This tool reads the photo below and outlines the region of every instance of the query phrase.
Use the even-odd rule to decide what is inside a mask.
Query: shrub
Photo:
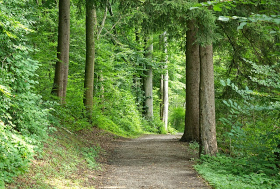
[[[179,108],[174,108],[170,117],[170,122],[171,126],[180,132],[184,132],[185,124],[185,109],[182,107],[177,107]]]

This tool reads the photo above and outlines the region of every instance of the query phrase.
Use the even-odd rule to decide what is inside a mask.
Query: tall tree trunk
[[[213,53],[213,47],[212,43],[205,46],[200,46],[199,48],[200,54],[199,52],[200,58],[200,83],[199,87],[200,93],[199,91],[200,115],[199,121],[200,139],[200,145],[199,154],[204,150],[204,154],[215,155],[218,151],[216,136],[215,110],[215,101],[214,80],[214,76]],[[205,2],[208,0],[199,0],[199,2]],[[207,32],[214,32],[211,30]]]
[[[165,71],[165,72],[161,77],[161,120],[163,121],[165,130],[167,131],[168,129],[168,108],[169,104],[168,89],[168,82],[169,80],[167,66],[168,68],[167,62],[168,64],[167,46],[167,41],[166,32],[164,32],[160,37],[160,46],[162,47],[162,51],[164,54],[163,60],[165,63],[165,65],[163,67]]]
[[[138,107],[139,111],[142,113],[143,113],[143,105],[142,101],[143,97],[143,82],[144,80],[142,75],[144,74],[140,73],[138,73],[136,72],[133,77],[134,86],[136,93],[136,100]],[[138,28],[136,26],[135,28],[135,38],[137,45],[141,46],[140,36],[140,32]],[[136,67],[138,71],[140,66],[140,69],[142,73],[142,70],[143,64],[141,63],[138,65],[135,61],[135,67]]]
[[[85,69],[84,90],[85,88],[84,97],[84,106],[86,107],[88,119],[89,117],[90,121],[92,116],[93,102],[94,80],[94,70],[95,50],[95,43],[96,21],[96,11],[93,0],[86,0],[86,62]]]
[[[59,3],[59,17],[58,34],[58,38],[57,57],[58,61],[56,62],[55,73],[54,82],[52,90],[52,94],[53,94],[59,97],[60,99],[61,104],[65,104],[66,102],[66,97],[67,81],[68,77],[69,59],[69,52],[70,30],[70,0],[60,0]]]
[[[180,141],[187,141],[185,142],[195,141],[199,141],[199,91],[200,69],[199,50],[199,46],[196,42],[196,34],[198,30],[195,26],[195,20],[189,20],[187,24],[188,24],[188,29],[186,33],[186,100],[185,123],[185,128],[184,133]]]
[[[207,154],[214,155],[218,152],[216,136],[215,113],[215,102],[214,85],[214,81],[213,58],[213,49],[212,44],[204,47],[200,46],[200,67],[201,65],[200,72],[200,96],[199,94],[200,102],[200,123],[201,137],[202,147],[206,155]]]
[[[162,101],[164,101],[163,97],[164,99],[163,95],[164,91],[164,81],[163,83],[164,79],[164,75],[162,74],[161,74],[160,89],[160,97],[161,101],[160,104],[160,118],[163,122],[163,106],[164,108],[163,104],[164,102]],[[163,70],[163,67],[162,68]]]
[[[145,75],[143,84],[145,95],[145,106],[146,112],[145,110],[145,115],[147,119],[153,119],[153,70],[151,65],[147,65],[147,70],[145,71]],[[152,58],[153,46],[152,40],[151,39],[146,41],[146,50],[145,57],[149,59],[151,61]]]

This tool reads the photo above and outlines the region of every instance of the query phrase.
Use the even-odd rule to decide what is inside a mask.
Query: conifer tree
[[[196,36],[198,29],[196,26],[196,21],[193,19],[187,22],[188,29],[186,33],[186,100],[185,123],[185,128],[184,133],[180,141],[188,141],[186,142],[195,141],[199,141],[199,90],[200,70],[199,47],[196,41]]]
[[[214,80],[214,76],[213,53],[213,48],[212,41],[214,40],[207,36],[210,35],[214,32],[211,27],[208,28],[203,25],[208,24],[215,24],[213,23],[199,23],[200,25],[199,30],[206,30],[199,33],[206,35],[205,39],[211,39],[208,42],[207,40],[199,46],[200,71],[199,96],[199,126],[200,136],[199,140],[200,146],[200,153],[204,150],[204,154],[215,155],[218,151],[216,136],[216,132],[215,109],[215,101]],[[210,10],[201,10],[203,15],[207,15]],[[200,2],[204,2],[204,0],[200,0]],[[202,18],[200,21],[204,21]],[[202,12],[207,11],[204,13]]]

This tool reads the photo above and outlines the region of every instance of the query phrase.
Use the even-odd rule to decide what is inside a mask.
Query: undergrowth
[[[256,161],[252,161],[248,158],[235,158],[224,155],[219,154],[215,157],[205,156],[200,157],[202,163],[195,165],[195,169],[208,181],[211,186],[218,189],[233,189],[231,188],[240,189],[264,189],[262,188],[271,189],[280,189],[280,173],[278,168],[273,169],[274,166],[269,164],[269,162],[261,164],[260,162]]]
[[[69,188],[77,189],[84,188],[93,188],[90,183],[94,181],[94,175],[96,175],[96,170],[102,169],[96,160],[100,153],[104,153],[98,145],[94,145],[92,142],[83,140],[77,135],[67,130],[59,128],[54,134],[52,134],[44,145],[42,152],[32,160],[31,168],[25,174],[16,178],[14,182],[10,184],[6,184],[6,188],[11,189],[25,189],[34,188],[47,189],[56,188],[60,189]]]

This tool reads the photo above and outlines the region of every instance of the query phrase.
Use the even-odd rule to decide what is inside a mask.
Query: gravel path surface
[[[102,178],[102,180],[99,184],[98,188],[103,189],[172,189],[197,189],[210,188],[197,174],[193,169],[191,159],[196,156],[189,150],[186,143],[179,142],[181,135],[145,135],[137,139],[121,140],[117,141],[111,158],[108,163],[108,167],[106,173]]]

